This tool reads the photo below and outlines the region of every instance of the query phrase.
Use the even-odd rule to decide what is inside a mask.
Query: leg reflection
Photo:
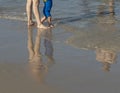
[[[51,64],[55,63],[54,62],[53,54],[53,50],[52,37],[52,28],[48,29],[45,33],[44,41],[45,53],[46,57],[47,55],[48,62],[47,63],[48,67],[52,65]]]
[[[45,82],[44,81],[45,76],[47,72],[47,67],[44,63],[43,65],[42,59],[42,56],[40,52],[40,48],[41,38],[42,30],[40,29],[38,29],[37,34],[35,39],[35,43],[33,45],[33,30],[30,26],[28,29],[28,45],[29,59],[29,70],[31,74],[35,79],[41,83]]]
[[[117,56],[115,52],[111,50],[105,49],[97,49],[96,52],[96,60],[102,63],[103,65],[103,70],[108,72],[109,70],[110,72],[110,68],[111,64],[115,63],[116,61],[116,56]]]

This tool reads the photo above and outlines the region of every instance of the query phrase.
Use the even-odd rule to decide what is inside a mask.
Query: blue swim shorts
[[[46,2],[44,2],[44,4],[43,13],[45,17],[50,17],[51,15],[50,11],[51,13],[52,4],[52,0],[46,0]]]

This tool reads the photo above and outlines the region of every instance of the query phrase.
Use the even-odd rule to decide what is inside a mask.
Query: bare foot
[[[28,26],[32,26],[36,24],[34,23],[36,22],[30,21],[28,22]]]
[[[47,27],[42,24],[41,24],[37,26],[38,28],[47,29],[49,28]]]
[[[51,27],[51,28],[55,26],[52,24],[50,24],[49,27]]]

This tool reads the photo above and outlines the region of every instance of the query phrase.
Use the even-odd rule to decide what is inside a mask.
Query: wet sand
[[[26,22],[11,20],[0,19],[0,63],[0,92],[3,93],[120,93],[120,79],[119,81],[120,76],[119,74],[120,68],[120,57],[118,49],[119,45],[119,37],[112,41],[117,41],[113,43],[109,43],[109,47],[112,44],[115,46],[108,48],[106,48],[108,44],[106,44],[105,50],[102,46],[99,46],[98,50],[95,50],[97,45],[96,41],[91,42],[96,39],[103,41],[101,38],[93,37],[96,35],[103,34],[104,30],[102,33],[98,31],[96,32],[97,27],[93,28],[88,27],[85,29],[81,28],[72,27],[71,24],[65,25],[67,24],[59,25],[52,29],[46,30],[36,29],[36,27],[28,28],[27,29]],[[119,31],[114,34],[109,33],[109,38],[113,38],[117,35],[119,36]],[[86,29],[92,29],[91,32]],[[108,34],[107,32],[104,34]],[[79,31],[76,30],[79,29]],[[89,36],[89,41],[88,39]]]

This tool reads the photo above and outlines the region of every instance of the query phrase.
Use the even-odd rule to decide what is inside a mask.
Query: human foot
[[[47,29],[49,27],[47,27],[42,24],[41,24],[37,26],[38,28]]]
[[[51,28],[55,26],[52,24],[50,24],[49,27],[51,27]]]
[[[30,21],[28,22],[28,26],[32,26],[36,24],[34,23],[36,22]]]

